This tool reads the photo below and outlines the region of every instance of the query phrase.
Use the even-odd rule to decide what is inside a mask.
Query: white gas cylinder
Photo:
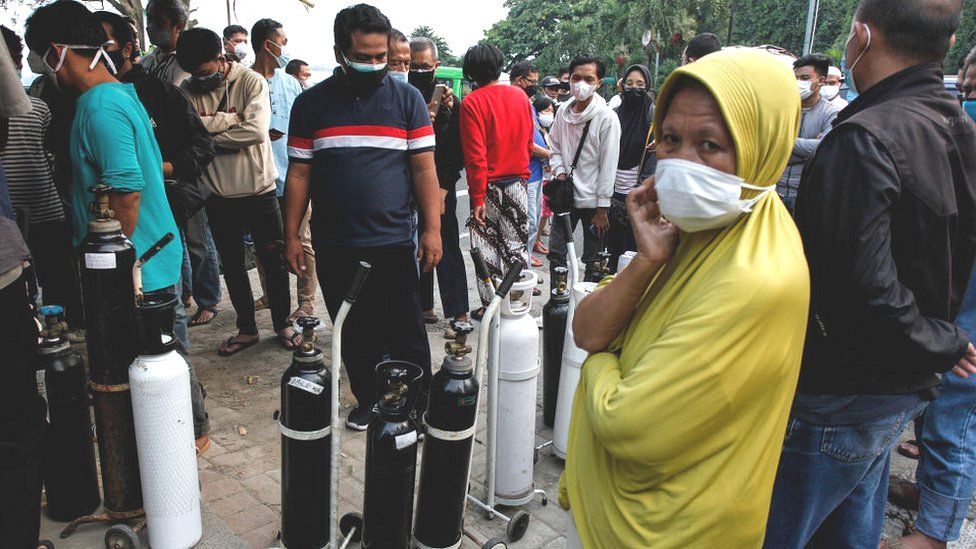
[[[594,282],[577,282],[573,288],[573,297],[567,319],[566,333],[564,343],[553,433],[553,451],[556,456],[564,459],[566,455],[570,422],[573,400],[580,375],[581,368],[588,355],[585,351],[575,345],[572,327],[576,305],[598,285]]]

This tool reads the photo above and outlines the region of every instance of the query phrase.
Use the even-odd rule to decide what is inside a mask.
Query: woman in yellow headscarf
[[[638,244],[637,256],[626,269],[579,304],[573,321],[577,344],[591,353],[582,370],[573,405],[566,469],[561,481],[559,503],[571,511],[567,546],[618,548],[669,547],[761,547],[773,483],[798,374],[807,318],[809,278],[800,238],[790,216],[773,189],[788,160],[800,123],[800,102],[793,73],[786,64],[765,52],[742,49],[715,53],[675,71],[661,89],[653,124],[659,161],[655,177],[630,194],[627,207]]]

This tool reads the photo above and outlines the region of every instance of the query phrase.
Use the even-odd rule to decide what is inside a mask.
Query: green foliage
[[[425,37],[431,39],[437,47],[439,58],[443,65],[460,67],[460,60],[452,51],[447,41],[430,27],[426,25],[422,25],[417,27],[410,33],[409,37]]]

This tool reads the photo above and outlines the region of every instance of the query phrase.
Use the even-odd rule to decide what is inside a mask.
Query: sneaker
[[[357,431],[365,431],[373,416],[373,408],[360,405],[356,405],[350,412],[347,417],[346,426],[350,429]]]

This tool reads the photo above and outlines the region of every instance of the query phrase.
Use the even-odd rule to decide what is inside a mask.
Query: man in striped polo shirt
[[[434,133],[425,101],[418,90],[386,75],[387,50],[391,27],[388,19],[375,7],[363,4],[341,10],[334,21],[336,56],[340,66],[332,77],[306,91],[295,100],[288,133],[289,168],[285,186],[285,224],[286,260],[296,274],[306,269],[298,228],[312,198],[311,232],[319,279],[330,315],[334,318],[359,260],[369,261],[373,268],[345,324],[343,335],[343,356],[357,404],[346,421],[350,429],[365,430],[376,402],[374,367],[384,359],[406,360],[423,367],[425,374],[423,387],[415,408],[419,422],[426,407],[430,373],[430,351],[420,309],[417,261],[428,272],[441,260],[440,215],[442,204],[434,161]],[[415,257],[410,197],[415,199],[423,221]]]

